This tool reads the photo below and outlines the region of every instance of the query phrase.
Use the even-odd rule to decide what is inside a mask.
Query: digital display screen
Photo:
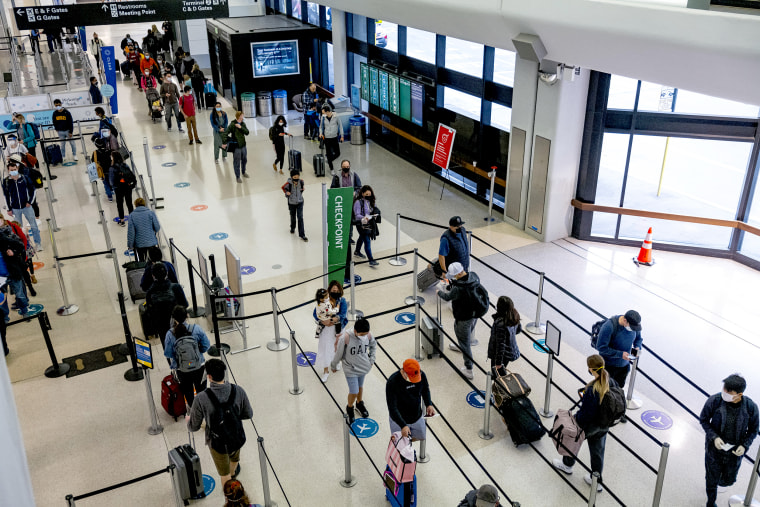
[[[399,115],[399,77],[395,75],[390,74],[388,78],[388,86],[389,106],[389,110],[392,114]]]
[[[411,81],[402,77],[399,80],[399,116],[407,121],[411,121]]]
[[[423,126],[423,117],[424,91],[424,87],[422,84],[415,82],[411,82],[411,122],[419,126]]]
[[[300,72],[297,40],[289,40],[285,41],[259,42],[251,43],[251,48],[253,68],[253,74],[255,78],[299,74]]]
[[[370,100],[369,68],[366,63],[360,63],[360,71],[361,93],[361,99],[368,101]]]
[[[389,110],[388,89],[388,73],[384,71],[379,71],[379,79],[380,103],[380,107],[385,110]]]
[[[369,71],[370,75],[370,103],[374,105],[379,106],[379,84],[378,69],[371,66]]]

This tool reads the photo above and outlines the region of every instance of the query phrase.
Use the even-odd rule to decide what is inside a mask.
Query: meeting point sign
[[[347,256],[351,247],[349,233],[350,235],[354,187],[327,189],[327,224],[328,260],[328,271],[332,271],[341,267],[345,267]],[[330,274],[329,279],[342,280],[345,274],[340,272]]]

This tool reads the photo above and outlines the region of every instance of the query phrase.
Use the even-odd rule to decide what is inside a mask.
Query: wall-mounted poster
[[[399,80],[399,116],[407,121],[411,121],[411,81],[402,77]]]
[[[390,73],[388,80],[389,109],[392,114],[399,116],[399,76]]]
[[[379,84],[378,69],[370,66],[370,103],[374,105],[379,106]]]
[[[411,82],[411,122],[419,126],[423,126],[423,115],[424,93],[424,87],[421,83]]]
[[[370,100],[369,66],[365,63],[360,63],[360,72],[361,94],[361,99],[368,101]]]
[[[300,72],[297,40],[258,42],[251,43],[251,48],[253,67],[253,74],[255,78],[267,77],[285,75],[299,74]]]

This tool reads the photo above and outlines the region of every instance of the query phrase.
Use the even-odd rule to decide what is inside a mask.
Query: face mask
[[[344,173],[348,173],[350,171],[350,167],[343,167],[341,168]]]
[[[56,106],[56,110],[60,111],[64,108],[61,106]]]
[[[103,131],[101,135],[103,138],[107,138],[110,137],[110,131]]]
[[[10,176],[14,177],[19,175],[19,172],[16,170],[10,170],[9,172]]]
[[[369,199],[371,195],[372,194],[367,194],[363,196],[364,198]]]
[[[337,292],[331,292],[330,294],[333,298],[337,299],[339,297],[339,293]]]
[[[13,139],[14,140],[9,140],[9,144],[11,147],[15,147],[17,143],[17,140]]]
[[[222,108],[221,107],[217,107],[216,110],[217,112],[221,112]]]
[[[631,327],[629,326],[625,326],[625,329],[628,331],[633,331]]]
[[[367,345],[369,340],[369,334],[366,334],[362,336],[358,336],[357,334],[357,337],[363,345]]]
[[[282,126],[285,124],[283,122],[279,122],[279,125]]]
[[[734,402],[734,396],[725,392],[726,391],[722,391],[721,394],[723,401],[730,403]]]

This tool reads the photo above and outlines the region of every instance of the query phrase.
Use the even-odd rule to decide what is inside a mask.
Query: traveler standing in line
[[[8,164],[8,175],[3,181],[3,190],[7,207],[8,213],[19,225],[23,227],[23,219],[26,219],[36,246],[36,251],[42,251],[41,238],[40,232],[37,225],[33,205],[36,199],[36,190],[30,180],[26,177],[22,176],[16,163],[12,162]],[[22,261],[26,258],[25,252]]]
[[[197,63],[194,63],[190,76],[191,80],[191,85],[195,94],[196,102],[199,109],[207,108],[210,105],[205,103],[205,97],[204,90],[206,79],[204,74]]]
[[[520,357],[520,353],[516,339],[516,335],[521,332],[520,316],[514,305],[513,301],[508,296],[500,296],[497,301],[496,312],[493,316],[493,323],[488,348],[487,358],[490,359],[492,368],[506,369],[509,363],[515,361]]]
[[[89,89],[89,92],[91,99],[92,104],[100,104],[103,102],[103,98],[99,88],[98,87],[98,81],[97,77],[93,76],[90,79],[91,85]]]
[[[19,113],[16,113],[11,127],[17,129],[18,138],[25,147],[26,147],[27,151],[35,157],[37,157],[36,147],[37,145],[37,137],[35,133],[35,129],[32,124],[26,122],[24,115]],[[34,167],[39,168],[39,159]]]
[[[33,260],[34,250],[31,251],[27,248],[30,243],[30,239],[20,225],[16,222],[8,221],[0,214],[0,227],[9,226],[12,231],[22,242],[24,249],[24,268],[22,275],[27,289],[32,297],[36,297],[37,293],[33,285],[38,282],[34,274]],[[13,304],[10,309],[18,310],[18,304]],[[7,273],[3,276],[7,277]]]
[[[226,130],[229,124],[227,114],[222,110],[222,106],[220,102],[216,102],[215,105],[214,110],[210,115],[210,122],[212,126],[214,135],[214,159],[216,164],[219,164],[219,154],[221,150],[223,159],[226,161],[227,155],[227,151],[223,147],[226,143]]]
[[[329,284],[327,289],[331,306],[339,309],[338,314],[331,319],[325,320],[318,320],[316,307],[313,312],[313,317],[317,322],[323,326],[318,338],[319,342],[317,357],[315,363],[315,369],[323,368],[323,372],[321,377],[322,382],[326,382],[329,376],[329,367],[335,353],[336,343],[336,336],[342,328],[344,330],[348,322],[347,315],[348,305],[347,301],[343,295],[343,286],[336,280],[332,280]]]
[[[43,179],[42,175],[39,171],[34,170],[35,175],[31,173],[33,169],[24,163],[25,157],[17,153],[16,154],[11,155],[8,164],[9,171],[14,165],[21,175],[21,176],[27,179],[35,190],[35,196],[31,203],[34,213],[35,219],[39,221],[40,214],[40,210],[36,195],[36,189],[38,185],[34,183],[42,184]]]
[[[421,371],[419,362],[412,358],[404,360],[402,369],[390,375],[386,383],[386,400],[388,408],[391,433],[401,432],[403,437],[411,437],[413,441],[426,440],[426,423],[424,418],[435,415],[435,410],[432,403],[429,385],[425,374]],[[425,409],[424,414],[422,408],[424,402]]]
[[[363,387],[366,374],[370,372],[376,360],[376,350],[377,344],[370,331],[370,325],[367,319],[361,318],[356,320],[353,328],[343,331],[338,337],[335,355],[331,362],[331,371],[335,374],[339,362],[341,362],[349,389],[346,411],[350,425],[355,421],[354,402],[362,418],[370,417],[363,401]]]
[[[223,146],[229,153],[230,149],[230,144],[232,144],[233,154],[233,166],[237,183],[242,183],[241,177],[249,178],[249,174],[246,174],[247,156],[246,140],[245,137],[250,133],[244,121],[244,115],[242,111],[237,111],[235,119],[228,127],[226,131],[227,137],[227,144]]]
[[[7,303],[8,299],[7,293],[4,290],[0,292],[0,340],[2,343],[5,356],[8,356],[10,352],[7,344],[6,331],[7,327],[6,318],[9,318],[10,311]],[[4,266],[4,261],[1,254],[0,257],[0,262]],[[7,269],[3,272],[7,273]]]
[[[129,249],[135,250],[137,261],[145,261],[148,249],[158,244],[156,235],[160,229],[160,225],[154,212],[146,207],[146,201],[142,198],[137,198],[134,202],[135,207],[129,218],[128,227],[127,245]]]
[[[92,152],[91,159],[96,165],[98,175],[102,182],[104,187],[108,202],[113,202],[113,189],[110,183],[110,168],[112,163],[110,143],[98,133],[92,135],[92,140],[96,149]],[[109,140],[113,138],[109,137]]]
[[[6,137],[6,147],[4,153],[6,161],[9,161],[13,155],[18,154],[23,158],[28,153],[28,149],[24,145],[18,141],[18,137],[16,133],[9,133]]]
[[[443,273],[446,273],[450,264],[457,262],[461,264],[465,270],[469,270],[469,244],[465,228],[463,227],[465,223],[460,216],[453,216],[449,221],[449,227],[441,236],[439,244],[438,263],[433,266],[435,272],[440,278]]]
[[[480,488],[469,491],[462,501],[456,507],[500,507],[500,499],[497,488],[490,484],[483,484]]]
[[[700,413],[700,423],[705,432],[705,458],[707,507],[716,507],[716,495],[735,483],[744,453],[748,450],[758,433],[759,422],[757,405],[749,398],[743,395],[746,388],[746,380],[738,374],[732,374],[723,380],[722,391],[709,397]]]
[[[152,56],[152,51],[150,52],[146,52],[143,59],[140,62],[140,75],[144,76],[147,70],[148,75],[152,75],[158,67],[156,60]],[[141,79],[141,91],[145,91],[145,84]]]
[[[167,125],[167,131],[172,131],[172,122],[171,118],[173,113],[176,118],[179,132],[184,132],[181,126],[179,103],[180,94],[177,85],[172,82],[172,72],[165,72],[165,78],[160,88],[160,94],[164,102],[165,113]]]
[[[340,155],[340,149],[339,142],[344,142],[344,135],[342,123],[338,117],[333,113],[332,108],[328,105],[322,107],[322,116],[320,128],[321,135],[326,151],[326,156],[331,173],[335,174],[333,165],[333,161],[337,159]]]
[[[97,33],[93,33],[93,37],[90,42],[90,52],[94,57],[96,61],[96,66],[99,70],[101,66],[101,50],[103,43],[101,39],[99,38]]]
[[[317,123],[318,113],[318,104],[319,98],[317,92],[316,84],[312,82],[308,86],[306,91],[302,94],[302,103],[304,115],[304,140],[316,140],[318,135],[318,127]]]
[[[304,182],[300,177],[300,172],[294,169],[290,171],[290,177],[286,183],[281,187],[287,198],[290,215],[290,232],[292,235],[295,231],[297,221],[299,237],[305,242],[309,242],[305,234],[304,226],[303,213],[304,201],[303,197],[304,187]]]
[[[355,201],[360,194],[360,192],[362,185],[360,178],[356,172],[351,171],[351,165],[349,160],[345,159],[341,161],[341,173],[333,176],[330,188],[338,188],[353,187],[354,193],[352,204],[352,214],[353,216],[353,201]],[[350,243],[355,243],[352,238],[354,217],[352,216],[352,224],[349,228],[349,237]]]
[[[602,492],[602,476],[606,438],[609,428],[609,422],[604,420],[603,405],[606,396],[613,396],[609,393],[611,385],[617,386],[615,380],[611,378],[605,367],[605,361],[598,353],[587,357],[587,365],[589,374],[593,376],[593,380],[587,384],[580,394],[582,398],[579,409],[574,416],[576,423],[585,433],[590,455],[590,464],[591,472],[598,472],[599,476],[597,491]],[[553,466],[567,474],[572,474],[576,458],[569,456],[563,456],[562,459],[553,459]],[[585,483],[592,485],[591,473],[587,473],[584,477]]]
[[[629,310],[623,315],[612,317],[603,324],[599,333],[596,347],[600,355],[604,358],[607,371],[622,389],[625,384],[630,368],[630,362],[634,348],[636,353],[640,350],[643,340],[641,334],[641,316],[637,311]]]
[[[66,159],[66,141],[70,144],[73,156],[73,161],[77,161],[76,142],[72,139],[74,126],[72,114],[67,109],[63,107],[60,99],[55,99],[54,104],[55,110],[52,117],[53,125],[61,142],[60,145],[63,159]]]
[[[152,275],[152,269],[159,264],[163,264],[167,272],[166,278],[171,282],[177,284],[179,283],[175,268],[171,262],[163,260],[163,255],[161,249],[157,246],[149,248],[147,256],[148,258],[147,264],[140,283],[140,286],[146,293],[154,283],[154,279]]]
[[[189,138],[189,144],[192,145],[194,141],[192,136],[194,136],[196,144],[202,144],[198,136],[196,117],[196,109],[195,100],[192,93],[192,88],[189,86],[184,86],[184,93],[179,100],[179,104],[183,115],[187,124],[187,130]]]
[[[124,202],[126,202],[128,213],[131,215],[133,211],[132,198],[132,194],[133,184],[135,180],[130,168],[124,162],[120,151],[112,151],[111,154],[112,163],[109,169],[109,182],[111,187],[115,194],[119,221],[117,224],[123,227],[127,225],[124,215]]]
[[[240,481],[236,480],[228,480],[223,487],[223,491],[225,498],[225,503],[223,507],[253,507],[253,503],[250,501],[249,497]]]
[[[221,478],[221,483],[225,484],[232,478],[237,477],[240,471],[239,461],[242,447],[246,439],[242,423],[243,419],[251,419],[253,415],[251,406],[247,396],[242,387],[225,382],[226,365],[221,359],[211,358],[206,362],[206,371],[208,382],[207,388],[196,396],[190,412],[186,417],[189,431],[199,431],[204,420],[206,424],[205,439],[217,471]],[[224,423],[222,428],[221,417],[224,412]]]
[[[176,371],[179,386],[186,400],[188,407],[192,407],[195,397],[194,392],[201,393],[206,387],[205,371],[204,364],[205,360],[203,355],[210,347],[209,339],[201,326],[187,323],[187,312],[185,307],[177,305],[171,314],[176,324],[166,334],[164,345],[164,354],[171,362],[170,367]]]
[[[378,215],[375,208],[376,202],[373,190],[369,185],[364,185],[360,191],[361,198],[355,202],[353,207],[354,219],[358,226],[359,230],[359,238],[354,253],[356,257],[362,258],[366,257],[360,252],[362,245],[364,245],[366,256],[369,260],[369,265],[374,267],[380,264],[374,260],[371,249],[371,240],[375,239],[377,232],[377,225],[376,220]]]
[[[40,36],[40,32],[36,29],[31,29],[29,36],[31,48],[33,54],[37,53],[41,53],[39,42]]]
[[[474,306],[474,289],[479,283],[479,276],[473,272],[467,272],[458,261],[449,265],[447,274],[450,284],[447,291],[438,290],[437,294],[441,299],[452,302],[452,310],[455,321],[454,326],[454,331],[458,341],[458,346],[450,343],[449,348],[454,351],[461,351],[464,356],[464,366],[461,370],[466,378],[473,380],[472,335],[478,319],[473,316]]]
[[[24,283],[24,273],[26,270],[26,252],[22,241],[13,231],[10,225],[6,224],[0,228],[0,251],[8,273],[7,283],[15,297],[16,301],[14,306],[18,309],[18,313],[23,317],[28,311],[28,299]]]
[[[273,144],[276,154],[276,158],[273,164],[273,169],[277,172],[277,165],[279,162],[279,171],[281,175],[285,156],[285,137],[292,137],[292,135],[287,132],[287,122],[284,117],[281,115],[276,118],[273,128]]]
[[[146,293],[146,303],[147,317],[152,327],[157,332],[166,355],[165,339],[170,328],[173,317],[177,306],[187,308],[188,302],[182,288],[179,284],[168,279],[168,271],[162,262],[154,265],[151,271],[152,284]],[[166,356],[171,359],[171,355]]]

